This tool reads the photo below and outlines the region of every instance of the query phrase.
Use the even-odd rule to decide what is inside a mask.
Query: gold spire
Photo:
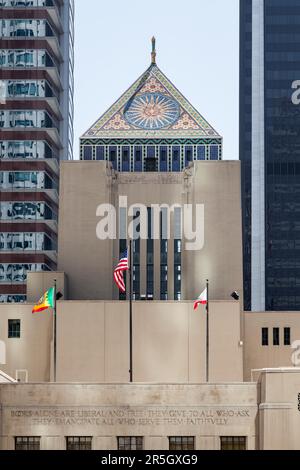
[[[152,42],[152,52],[151,56],[152,58],[152,64],[156,64],[156,39],[153,35]]]

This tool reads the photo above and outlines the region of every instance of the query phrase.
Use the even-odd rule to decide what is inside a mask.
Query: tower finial
[[[156,64],[156,39],[153,35],[152,40],[152,55],[151,53],[152,60],[152,64]]]

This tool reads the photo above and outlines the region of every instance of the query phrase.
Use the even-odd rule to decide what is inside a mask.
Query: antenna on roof
[[[155,64],[156,64],[156,39],[153,35],[152,40],[152,52],[151,56],[152,58],[152,62],[150,63]]]

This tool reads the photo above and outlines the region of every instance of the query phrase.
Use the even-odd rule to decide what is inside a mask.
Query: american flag
[[[125,272],[129,270],[128,254],[128,249],[126,249],[126,250],[123,255],[123,256],[120,260],[118,265],[114,271],[114,279],[116,284],[121,292],[125,294],[126,290],[124,278],[124,272]]]

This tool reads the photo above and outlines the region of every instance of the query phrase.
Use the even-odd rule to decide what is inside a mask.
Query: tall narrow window
[[[168,300],[168,245],[167,222],[167,209],[162,209],[160,216],[160,300]]]
[[[262,346],[268,346],[269,344],[269,329],[267,328],[262,328]]]
[[[187,168],[192,161],[193,163],[193,147],[191,146],[186,146],[185,149],[185,165]]]
[[[180,208],[176,208],[174,212],[174,299],[178,301],[182,300],[182,214]]]
[[[136,208],[134,218],[136,235],[132,243],[133,247],[133,300],[140,300],[140,268],[141,248],[141,244],[140,237],[137,236],[138,233],[140,233],[140,224],[138,219],[140,218],[140,211]]]
[[[174,240],[174,300],[179,301],[182,299],[181,287],[182,283],[181,282],[182,278],[181,267],[181,256],[182,244],[181,240],[176,239],[178,240]]]
[[[116,146],[113,146],[109,147],[109,159],[112,164],[113,167],[116,171],[118,168],[118,161],[117,148]]]
[[[155,146],[148,146],[147,149],[147,157],[145,163],[145,171],[148,172],[155,172],[159,169],[157,167],[156,150]]]
[[[168,147],[166,146],[161,146],[160,149],[160,171],[163,172],[167,172],[168,170]]]
[[[219,160],[219,149],[218,145],[211,145],[210,148],[210,159],[213,160]]]
[[[129,172],[130,170],[130,147],[126,146],[122,148],[122,171],[125,172]]]
[[[121,239],[119,243],[119,260],[122,257],[127,247],[127,240],[123,239]],[[119,300],[121,301],[125,301],[126,299],[126,292],[124,293],[120,291],[119,292]],[[124,272],[124,278],[125,286],[127,285],[126,272]]]
[[[181,154],[180,156],[181,151],[180,146],[174,146],[172,150],[172,171],[175,172],[180,172],[181,170]]]
[[[153,209],[149,208],[147,209],[148,213],[148,228],[147,251],[147,297],[149,298],[153,298],[154,296],[154,241],[152,237],[152,210]]]
[[[279,346],[280,344],[280,329],[278,328],[273,328],[273,345],[275,346]]]
[[[104,159],[104,146],[97,146],[96,149],[96,160],[101,161],[105,160]]]
[[[19,339],[21,336],[21,321],[19,320],[8,320],[8,338],[13,339]]]
[[[197,148],[197,159],[200,160],[206,160],[206,149],[205,145],[199,145]]]
[[[142,172],[143,168],[142,147],[140,146],[136,146],[134,152],[134,171],[137,172]]]
[[[92,160],[93,158],[93,147],[89,145],[85,145],[84,148],[84,160]]]
[[[284,330],[284,345],[286,346],[290,346],[291,344],[291,328],[287,327],[285,327]]]

